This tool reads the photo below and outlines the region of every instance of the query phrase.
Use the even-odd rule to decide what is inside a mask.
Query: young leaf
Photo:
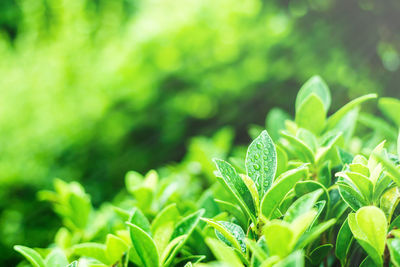
[[[89,243],[82,243],[75,245],[72,247],[73,251],[73,254],[81,256],[89,257],[97,260],[105,264],[111,264],[106,256],[106,246],[102,244],[91,242],[87,242]]]
[[[340,195],[344,201],[349,207],[355,211],[356,211],[362,207],[368,205],[368,203],[359,192],[358,192],[351,186],[343,182],[339,182],[335,183],[338,185]]]
[[[395,238],[391,239],[388,239],[388,246],[390,253],[391,262],[392,262],[394,266],[399,267],[400,267],[400,238]]]
[[[46,267],[45,263],[43,259],[38,252],[28,247],[17,245],[15,245],[14,247],[14,251],[15,250],[21,254],[35,267]]]
[[[386,238],[387,232],[387,221],[385,215],[382,210],[374,206],[369,206],[359,209],[356,214],[352,213],[348,215],[348,222],[351,230],[354,236],[360,244],[376,264],[380,266],[382,265],[382,257],[385,247]]]
[[[264,194],[270,187],[274,179],[277,167],[277,154],[275,146],[272,140],[265,129],[249,146],[247,151],[246,160],[246,166],[247,174],[255,183],[257,187],[260,198],[264,195]]]
[[[288,222],[292,222],[298,217],[309,211],[314,207],[316,202],[323,192],[323,191],[324,190],[320,189],[313,192],[304,195],[296,200],[289,208],[286,212],[284,219],[284,220]]]
[[[157,247],[159,254],[163,254],[162,253],[168,244],[175,228],[175,224],[176,224],[180,216],[175,204],[171,204],[163,209],[156,217],[153,221],[151,227],[151,231],[153,234],[153,239]]]
[[[272,266],[277,267],[304,267],[304,252],[301,250],[297,250],[291,254],[283,260]]]
[[[135,249],[145,267],[158,267],[159,261],[159,255],[156,246],[154,242],[148,233],[134,224],[127,222],[128,227],[129,225],[130,234],[133,246]]]
[[[321,77],[316,75],[312,77],[302,86],[297,95],[295,104],[296,110],[296,112],[311,94],[314,94],[320,98],[323,104],[323,106],[326,113],[329,109],[331,102],[331,98],[330,91],[327,85],[323,80]]]
[[[210,248],[217,259],[222,262],[227,264],[227,266],[236,267],[243,267],[244,265],[242,264],[240,259],[231,248],[226,245],[220,241],[217,240],[212,238],[206,238],[206,242]]]
[[[264,196],[261,203],[261,208],[263,215],[267,218],[271,218],[274,212],[291,188],[292,189],[295,184],[300,180],[307,177],[308,173],[308,169],[305,165],[300,167],[283,173]]]
[[[329,130],[335,127],[338,122],[349,112],[354,108],[364,102],[368,100],[377,98],[377,94],[368,94],[355,99],[351,101],[341,108],[328,118],[326,129]]]
[[[59,248],[55,248],[48,254],[45,260],[45,265],[50,267],[64,267],[68,265],[68,260],[63,251]]]
[[[309,130],[318,136],[324,128],[326,123],[326,111],[324,105],[322,101],[316,94],[313,93],[307,97],[296,111],[296,116],[295,120],[297,125],[302,128]]]
[[[109,261],[109,262],[114,263],[121,259],[122,255],[129,249],[128,245],[125,241],[118,237],[114,235],[110,234],[108,234],[106,238],[106,255]]]
[[[379,99],[378,104],[379,109],[381,110],[384,115],[395,123],[397,127],[400,127],[400,116],[399,118],[400,110],[400,102],[398,99],[394,98],[386,97],[384,97]]]
[[[272,221],[264,227],[263,232],[264,236],[269,252],[269,256],[277,255],[283,258],[290,254],[294,245],[295,240],[294,239],[294,234],[291,229],[289,224],[283,221]]]
[[[137,208],[133,208],[132,212],[131,210],[131,215],[129,219],[129,222],[137,226],[151,236],[150,225],[149,221],[148,220],[141,210]]]
[[[222,242],[223,242],[229,246],[231,246],[241,251],[245,252],[245,246],[244,241],[245,235],[242,229],[238,226],[231,223],[220,221],[221,222],[216,222],[212,220],[204,218],[200,218],[215,229],[216,235]],[[239,241],[240,238],[241,244]]]
[[[242,179],[237,173],[235,169],[228,163],[222,160],[215,159],[214,161],[217,166],[219,172],[222,176],[223,180],[219,179],[223,185],[227,187],[236,199],[241,207],[251,217],[255,220],[256,209],[254,201],[250,192],[246,185]]]

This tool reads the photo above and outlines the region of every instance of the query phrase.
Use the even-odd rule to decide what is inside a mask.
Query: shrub
[[[180,164],[148,172],[145,176],[131,170],[125,177],[126,189],[118,194],[111,203],[105,203],[98,209],[93,208],[89,197],[79,183],[54,180],[55,191],[40,191],[39,198],[50,202],[63,223],[50,246],[44,249],[33,249],[23,246],[14,246],[33,266],[147,266],[321,266],[389,266],[399,266],[400,218],[399,200],[400,172],[399,168],[400,144],[396,147],[392,124],[371,115],[360,114],[360,104],[376,98],[375,94],[365,95],[353,100],[328,116],[331,100],[330,92],[325,82],[316,75],[305,83],[298,93],[295,105],[296,114],[293,121],[287,113],[275,110],[266,118],[268,131],[262,130],[245,151],[235,148],[228,162],[218,158],[213,159],[216,168],[213,175],[209,171],[210,158],[217,155],[225,157],[230,145],[231,135],[228,129],[221,130],[212,140],[200,139],[192,143],[190,152]],[[395,120],[399,105],[396,99],[381,98],[378,105],[387,116]],[[388,141],[372,145],[371,140],[381,137],[383,129],[370,130],[356,127],[359,120],[366,126],[384,126]],[[253,127],[251,131],[254,135],[260,127]],[[361,142],[368,135],[370,140]]]

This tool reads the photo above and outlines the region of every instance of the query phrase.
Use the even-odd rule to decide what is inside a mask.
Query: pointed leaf
[[[35,267],[45,267],[45,263],[43,259],[38,252],[28,247],[17,245],[15,246],[14,247],[14,251],[15,250],[21,254]]]

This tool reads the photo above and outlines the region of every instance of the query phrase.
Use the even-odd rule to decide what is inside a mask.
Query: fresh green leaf
[[[247,151],[246,160],[246,166],[247,174],[255,183],[257,187],[258,191],[260,197],[262,197],[266,191],[270,188],[275,177],[277,166],[277,154],[275,146],[267,131],[263,131],[249,146]]]
[[[15,246],[14,247],[14,251],[15,250],[21,254],[35,267],[46,267],[45,263],[43,259],[38,252],[28,247],[17,245]]]

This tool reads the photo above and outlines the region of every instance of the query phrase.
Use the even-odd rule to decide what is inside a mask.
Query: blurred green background
[[[319,74],[327,81],[333,93],[333,111],[351,98],[367,93],[376,92],[383,96],[400,97],[400,54],[400,2],[393,0],[382,1],[366,0],[289,0],[271,1],[249,0],[34,0],[0,0],[0,238],[0,265],[11,266],[17,262],[17,256],[11,249],[13,244],[22,243],[28,246],[45,246],[52,238],[59,221],[51,212],[49,206],[37,201],[36,191],[50,187],[55,177],[81,181],[96,204],[109,200],[123,187],[123,176],[129,169],[143,172],[183,158],[190,137],[198,135],[210,136],[224,125],[232,126],[236,133],[235,143],[240,144],[249,143],[248,126],[254,123],[263,124],[267,111],[276,105],[292,112],[295,96],[301,84],[314,74]]]

